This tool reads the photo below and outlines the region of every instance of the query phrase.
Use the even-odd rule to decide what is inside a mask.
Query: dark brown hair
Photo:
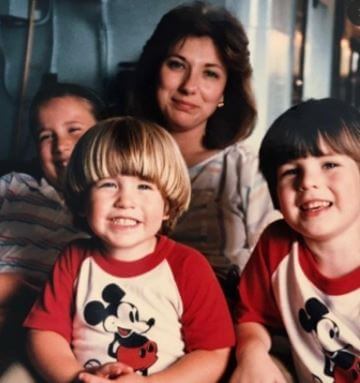
[[[30,123],[31,131],[36,138],[39,127],[39,120],[38,122],[40,108],[46,104],[51,100],[55,98],[72,97],[78,98],[84,100],[89,104],[91,112],[94,117],[94,119],[98,121],[104,117],[105,109],[105,104],[98,94],[93,89],[80,85],[72,83],[65,83],[57,82],[48,84],[42,86],[35,95],[30,106]]]
[[[260,168],[267,182],[275,207],[279,207],[277,196],[277,171],[280,166],[290,161],[309,156],[320,156],[324,154],[320,147],[320,139],[324,141],[334,152],[347,155],[360,165],[360,113],[353,107],[340,100],[329,98],[316,100],[312,99],[292,107],[275,120],[265,135],[260,148]]]
[[[256,116],[256,110],[252,91],[250,85],[252,71],[249,59],[248,40],[243,28],[239,21],[224,8],[210,5],[200,1],[182,5],[171,10],[163,16],[152,35],[145,45],[137,65],[135,77],[135,86],[130,107],[130,113],[154,120],[162,125],[166,126],[157,104],[156,93],[161,65],[175,45],[188,37],[210,37],[214,43],[226,68],[228,77],[224,94],[224,106],[217,109],[208,121],[203,144],[207,149],[218,149],[223,148],[234,142],[247,137],[252,133]]]

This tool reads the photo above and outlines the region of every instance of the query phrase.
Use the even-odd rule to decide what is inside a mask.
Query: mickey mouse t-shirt
[[[261,237],[242,275],[239,288],[240,302],[238,323],[257,322],[271,328],[285,329],[290,340],[295,365],[300,383],[360,383],[360,268],[338,278],[329,278],[322,275],[319,271],[313,256],[300,235],[295,232],[283,221],[278,221],[267,228]]]
[[[89,367],[118,360],[132,366],[135,370],[144,375],[163,370],[186,353],[195,350],[211,350],[234,346],[234,331],[227,305],[212,269],[202,254],[193,249],[161,236],[154,252],[135,262],[124,262],[112,259],[101,254],[96,240],[80,240],[70,244],[56,262],[51,279],[47,284],[42,297],[34,306],[25,322],[25,327],[56,332],[63,336],[72,346],[75,356],[85,367]]]

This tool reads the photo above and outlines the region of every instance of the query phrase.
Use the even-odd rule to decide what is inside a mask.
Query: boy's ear
[[[170,217],[170,210],[169,203],[166,201],[165,203],[163,217],[163,221],[165,221],[169,219]]]

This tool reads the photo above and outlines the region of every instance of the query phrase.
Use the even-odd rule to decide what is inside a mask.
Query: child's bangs
[[[321,137],[326,145],[335,153],[347,155],[360,164],[360,153],[359,149],[360,143],[360,129],[350,129],[344,125],[338,135],[335,137],[325,133],[321,134]]]
[[[276,158],[277,165],[275,166],[280,166],[288,162],[295,160],[299,158],[303,158],[307,156],[313,156],[317,157],[323,155],[323,152],[320,146],[320,133],[314,134],[314,131],[310,132],[299,131],[298,129],[292,129],[287,131],[284,135],[278,137],[277,142],[273,144],[272,150],[272,154],[273,158]]]
[[[273,146],[272,154],[276,159],[278,166],[290,161],[309,156],[319,157],[328,154],[324,149],[324,144],[329,148],[331,152],[348,155],[358,162],[360,159],[360,154],[358,149],[360,144],[360,133],[359,129],[349,129],[344,123],[331,121],[315,121],[299,122],[295,122],[291,125],[289,125],[289,129],[284,129],[283,134],[277,136]]]
[[[121,174],[123,175],[136,176],[147,181],[159,184],[159,178],[164,168],[164,162],[159,160],[159,155],[156,150],[150,150],[150,146],[144,149],[144,143],[140,143],[130,137],[126,141],[123,136],[121,142],[110,136],[108,141],[104,140],[93,145],[92,151],[89,151],[89,159],[91,162],[89,177],[90,184],[96,182],[100,179],[107,178],[111,178]]]

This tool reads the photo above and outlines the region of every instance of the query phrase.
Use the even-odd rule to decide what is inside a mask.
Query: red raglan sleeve
[[[252,322],[257,322],[269,327],[278,328],[282,328],[282,320],[274,297],[272,285],[272,277],[280,262],[289,253],[289,241],[285,234],[287,230],[282,221],[277,221],[269,226],[262,234],[240,278],[239,289],[239,293],[240,299],[237,312],[237,323]]]
[[[74,290],[74,286],[76,278],[81,262],[81,256],[77,247],[76,243],[68,246],[58,258],[53,268],[52,274],[45,286],[42,294],[35,303],[27,317],[24,323],[24,327],[40,330],[49,331],[53,331],[63,336],[69,342],[71,341],[73,308]]]
[[[181,320],[183,336],[187,352],[201,349],[204,350],[213,350],[222,348],[231,347],[235,344],[234,328],[226,301],[216,277],[205,257],[197,251],[178,244],[178,249],[175,254],[171,257],[170,266],[174,275],[183,303],[183,312]]]

